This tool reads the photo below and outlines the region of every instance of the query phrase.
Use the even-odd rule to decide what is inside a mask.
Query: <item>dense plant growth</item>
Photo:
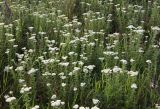
[[[72,0],[5,0],[0,3],[0,109],[84,109],[155,109],[159,107],[160,99],[160,19],[160,0]]]

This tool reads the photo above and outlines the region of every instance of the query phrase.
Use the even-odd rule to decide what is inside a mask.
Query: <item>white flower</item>
[[[18,83],[22,83],[26,80],[22,79],[17,80],[20,82]]]
[[[76,67],[74,67],[73,73],[79,72],[78,71],[82,68]]]
[[[14,39],[11,39],[7,41],[11,42],[14,42],[16,40]]]
[[[62,83],[61,86],[64,87],[66,86],[66,83]]]
[[[127,73],[131,76],[137,76],[138,75],[138,71],[133,72],[135,71],[130,71]]]
[[[48,87],[52,85],[49,83],[47,83],[46,86],[48,86]]]
[[[33,53],[35,51],[33,49],[29,49],[28,51],[29,53]]]
[[[68,55],[72,56],[72,54],[73,56],[75,52],[69,52]]]
[[[13,91],[9,91],[9,94],[13,94]]]
[[[87,84],[85,83],[81,83],[80,86],[83,87]]]
[[[120,60],[123,64],[127,64],[127,61],[123,59],[121,60]]]
[[[6,100],[6,102],[13,102],[11,101],[16,100],[16,98],[14,97],[8,97]]]
[[[101,72],[107,74],[107,73],[111,73],[111,69],[104,69],[102,70],[101,71]]]
[[[55,101],[51,101],[51,106],[54,107],[59,107],[61,104],[61,100],[57,100]]]
[[[137,29],[139,30],[135,30],[133,31],[139,34],[142,34],[146,31],[142,29]]]
[[[9,95],[5,95],[4,97],[5,99],[9,98]]]
[[[66,76],[61,76],[59,77],[63,80],[66,79]]]
[[[5,66],[4,71],[5,72],[9,72],[10,68],[9,66]],[[13,67],[12,66],[12,68],[13,68]]]
[[[109,56],[117,55],[118,53],[117,52],[109,51],[104,51],[103,54]]]
[[[64,72],[62,72],[57,75],[61,76],[64,76]]]
[[[77,91],[77,88],[75,87],[74,86],[73,91]]]
[[[78,61],[78,64],[81,66],[85,64],[81,61]]]
[[[86,67],[90,70],[93,70],[95,66],[96,65],[89,65]]]
[[[104,57],[97,58],[101,61],[105,60],[104,59]]]
[[[158,109],[160,109],[160,106],[157,104],[154,106]]]
[[[0,23],[0,26],[4,26],[5,23]]]
[[[29,87],[22,87],[20,91],[21,94],[22,92],[22,94],[26,92],[28,92],[33,88]]]
[[[101,109],[96,106],[95,106],[90,109]]]
[[[45,32],[39,32],[40,35],[45,35],[47,33]]]
[[[27,73],[27,74],[31,74],[36,72],[38,69],[31,68]]]
[[[64,105],[65,103],[66,102],[61,102],[61,105]]]
[[[59,63],[59,65],[66,67],[69,65],[69,62],[63,62]]]
[[[15,71],[23,71],[24,67],[22,66],[20,66],[16,68]]]
[[[63,56],[62,59],[65,60],[69,57],[67,56]]]
[[[100,102],[98,99],[92,99],[93,104],[96,105]]]
[[[13,45],[14,48],[18,47],[18,45]]]
[[[67,75],[72,76],[73,74],[73,72],[69,72],[69,74]]]
[[[149,64],[153,63],[150,61],[152,60],[150,60],[145,61]]]
[[[138,88],[136,84],[134,82],[131,86],[132,89],[137,89]]]
[[[93,47],[94,45],[95,47],[95,42],[90,42],[88,45]]]
[[[115,67],[112,69],[114,73],[122,72],[121,71],[122,69],[117,66],[113,66]]]
[[[53,95],[52,95],[51,99],[56,99],[57,96],[55,94]]]
[[[154,31],[160,31],[160,27],[156,26],[153,27],[152,25],[151,29]]]
[[[73,109],[78,109],[79,105],[77,104],[76,103],[73,107]]]
[[[115,56],[114,59],[117,60],[120,58],[117,56]]]
[[[55,76],[57,74],[55,73],[51,73],[52,76]]]
[[[139,48],[138,52],[141,53],[145,52],[144,51],[143,48]]]
[[[49,72],[45,72],[45,73],[41,75],[45,76],[48,76],[53,75]]]
[[[87,68],[84,67],[83,70],[84,73],[88,73],[89,72]]]
[[[35,106],[30,109],[39,109],[40,108],[39,105],[35,105]]]
[[[136,28],[132,25],[130,25],[126,28],[130,29],[134,29]]]
[[[130,59],[130,61],[131,63],[135,61],[134,59]]]
[[[80,107],[78,108],[80,109],[84,109],[86,108],[82,106]]]
[[[34,27],[28,27],[29,30],[32,31]]]

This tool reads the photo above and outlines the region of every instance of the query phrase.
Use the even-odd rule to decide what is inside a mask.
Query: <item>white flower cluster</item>
[[[128,74],[131,76],[137,76],[138,75],[138,71],[128,71]]]
[[[56,101],[51,101],[51,106],[57,108],[55,107],[59,107],[62,106],[66,103],[60,100],[54,100]]]
[[[39,70],[37,69],[32,68],[26,73],[30,75],[31,74],[35,73],[35,72]]]
[[[138,88],[136,83],[133,83],[131,86],[132,89],[137,89]]]
[[[32,88],[33,87],[27,87],[25,84],[24,87],[21,88],[20,92],[21,94],[29,92]]]
[[[73,106],[73,109],[100,109],[98,106],[98,104],[101,102],[97,99],[92,99],[92,101],[94,105],[94,106],[90,108],[91,107],[78,106],[80,105],[76,104]]]
[[[51,98],[52,102],[51,100],[51,106],[55,108],[58,108],[64,105],[66,103],[60,100],[56,100],[57,97],[54,93],[54,96],[53,94]]]
[[[8,102],[9,103],[14,101],[15,99],[16,101],[16,97],[11,96],[13,97],[8,96],[10,95],[5,95],[4,97],[6,102]]]
[[[35,105],[35,106],[30,109],[39,109],[40,108],[39,105]]]

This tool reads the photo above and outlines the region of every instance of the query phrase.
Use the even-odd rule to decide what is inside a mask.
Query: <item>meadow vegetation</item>
[[[0,109],[160,109],[160,0],[4,0],[0,2]]]

